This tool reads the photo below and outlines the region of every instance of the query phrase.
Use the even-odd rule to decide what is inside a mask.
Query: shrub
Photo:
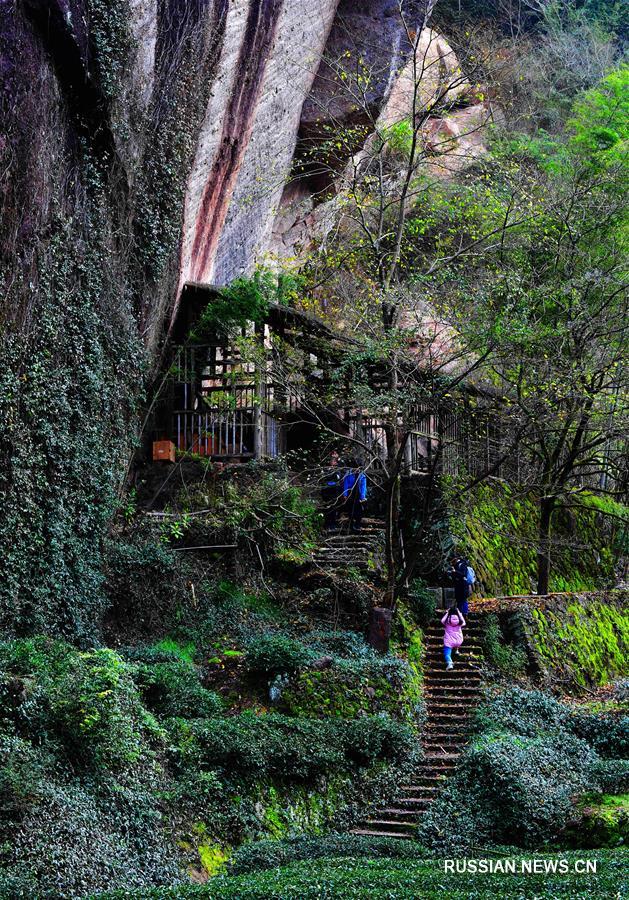
[[[392,721],[388,716],[363,717],[343,723],[340,727],[344,738],[346,756],[361,766],[368,766],[381,759],[391,762],[400,762],[410,754],[416,743],[416,737],[406,726]]]
[[[314,650],[323,654],[327,654],[345,659],[368,660],[376,660],[380,658],[378,654],[366,642],[362,634],[352,631],[333,631],[313,630],[308,635],[308,645]]]
[[[27,742],[16,736],[3,734],[0,737],[0,829],[4,832],[8,825],[20,817],[42,795],[42,785],[47,772],[43,754],[38,752]]]
[[[45,737],[62,743],[73,764],[87,769],[94,768],[121,770],[135,764],[147,748],[147,739],[160,736],[160,730],[154,719],[144,708],[132,678],[132,669],[114,650],[102,649],[81,652],[63,642],[38,638],[11,642],[0,646],[0,660],[9,675],[22,686],[14,703],[6,705],[13,724],[23,735],[39,742]]]
[[[63,670],[58,672],[50,691],[51,710],[58,730],[76,758],[91,766],[120,769],[136,763],[144,750],[145,730],[158,733],[159,729],[143,708],[128,667],[117,653],[111,650],[103,649],[88,652],[70,654]]]
[[[410,607],[415,618],[418,624],[423,628],[425,627],[434,619],[437,607],[437,601],[435,595],[421,579],[414,579],[409,588],[409,595]]]
[[[77,784],[61,785],[48,783],[40,801],[29,810],[12,832],[10,848],[3,854],[4,878],[9,885],[31,885],[32,893],[1,895],[16,897],[36,897],[42,900],[55,900],[60,897],[77,898],[116,887],[137,887],[178,883],[179,874],[174,851],[160,828],[160,817],[152,794],[143,792],[133,798],[126,797],[121,801],[116,792],[101,800],[102,786],[97,794]],[[125,808],[131,798],[136,815],[131,818]]]
[[[375,858],[379,857],[405,859],[418,858],[419,850],[417,843],[411,840],[403,840],[391,838],[366,838],[358,835],[333,833],[319,837],[304,836],[282,841],[272,840],[263,840],[245,844],[236,851],[229,864],[230,873],[238,874],[276,867],[298,860],[317,859],[325,857],[359,857]]]
[[[395,762],[404,758],[415,744],[416,739],[411,730],[385,716],[368,716],[352,722],[327,720],[292,719],[278,714],[256,715],[251,712],[237,716],[214,719],[210,722],[174,720],[169,724],[176,748],[174,761],[181,771],[216,771],[225,779],[249,782],[267,779],[289,782],[311,781],[321,775],[352,770],[359,766],[368,766],[379,761]]]
[[[586,743],[570,735],[562,734],[528,737],[505,734],[487,736],[474,744],[466,753],[455,777],[429,809],[420,826],[419,839],[435,846],[469,846],[484,842],[534,846],[556,834],[566,825],[572,814],[574,795],[587,790],[591,783],[595,755]]]
[[[498,619],[495,615],[489,615],[486,619],[482,639],[482,647],[485,658],[490,664],[504,674],[514,677],[525,674],[528,663],[526,651],[520,647],[515,647],[507,643],[502,633]]]
[[[223,704],[218,696],[201,685],[197,671],[193,665],[182,660],[137,665],[134,679],[148,708],[158,715],[167,717],[178,716],[185,718],[204,718],[217,715],[221,712]]]
[[[307,647],[301,642],[281,633],[276,633],[259,636],[253,639],[247,648],[246,666],[251,673],[269,678],[279,674],[291,673],[305,666],[315,655],[312,649]]]

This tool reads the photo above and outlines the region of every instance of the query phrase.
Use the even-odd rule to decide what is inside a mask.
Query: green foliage
[[[368,838],[358,835],[333,833],[316,838],[305,836],[283,841],[271,840],[263,840],[245,844],[236,851],[229,864],[229,871],[233,874],[241,874],[286,865],[290,862],[334,857],[413,859],[417,857],[418,849],[415,841],[385,838]]]
[[[155,721],[143,707],[131,676],[132,670],[117,653],[108,649],[80,652],[60,642],[39,639],[0,645],[0,665],[18,681],[24,680],[26,703],[19,706],[15,713],[16,721],[35,741],[40,731],[53,733],[56,739],[62,742],[75,763],[89,769],[124,770],[134,765],[147,748],[147,739],[160,733]],[[29,690],[30,679],[35,679],[35,689]]]
[[[567,123],[573,132],[572,143],[577,152],[593,166],[599,168],[625,162],[629,135],[629,65],[623,65],[605,77],[600,85],[587,91],[575,104],[573,118]]]
[[[597,851],[587,856],[597,860],[597,874],[585,876],[575,871],[575,860],[584,858],[582,852],[537,855],[533,858],[549,861],[549,870],[541,874],[505,874],[501,872],[485,875],[444,873],[443,860],[422,859],[426,854],[418,846],[415,858],[374,858],[345,855],[296,862],[280,868],[271,868],[262,872],[229,877],[220,875],[208,885],[158,889],[146,892],[119,892],[108,895],[110,900],[183,900],[187,898],[219,900],[281,900],[319,900],[323,897],[341,900],[407,900],[418,895],[428,898],[446,896],[476,900],[492,896],[515,897],[534,896],[543,900],[579,900],[594,896],[607,897],[622,896],[626,889],[627,851]],[[564,874],[554,871],[560,859],[568,859],[568,872]],[[530,854],[524,857],[515,856],[516,871],[520,871],[520,859],[532,859]]]
[[[604,794],[591,794],[582,798],[578,806],[581,817],[578,824],[567,829],[562,836],[562,841],[569,846],[585,848],[596,847],[614,847],[626,845],[629,838],[629,794],[614,795]]]
[[[528,661],[526,651],[521,647],[515,647],[506,642],[497,617],[491,615],[486,617],[482,638],[483,655],[487,661],[505,675],[515,677],[525,674]]]
[[[95,74],[103,94],[109,102],[119,96],[123,85],[123,77],[133,43],[129,28],[131,13],[127,0],[88,0],[87,4],[89,33],[94,52],[92,64],[95,70]]]
[[[574,817],[574,797],[601,788],[602,752],[615,755],[613,766],[622,768],[619,759],[625,753],[629,722],[584,715],[540,692],[513,688],[489,699],[478,711],[477,728],[480,733],[465,752],[455,774],[422,821],[418,838],[438,848],[471,846],[486,841],[522,846],[535,846],[556,836]],[[610,730],[614,733],[607,745],[601,741],[602,735]]]
[[[252,277],[240,277],[219,290],[217,297],[208,304],[190,335],[190,340],[199,343],[232,326],[244,327],[248,322],[262,323],[267,318],[270,303],[277,303],[287,306],[296,294],[300,282],[296,277],[286,274],[276,275],[268,271],[258,269]]]
[[[0,693],[3,705],[0,720],[0,865],[2,869],[0,892],[3,896],[35,896],[50,900],[60,896],[74,898],[115,885],[177,883],[178,873],[174,850],[163,833],[160,788],[163,771],[153,756],[165,737],[141,702],[131,677],[134,671],[113,650],[94,650],[83,653],[64,643],[40,638],[0,644]]]
[[[157,715],[166,717],[179,716],[185,718],[204,718],[219,714],[223,705],[219,697],[202,686],[199,680],[199,675],[194,666],[184,660],[169,662],[148,662],[137,665],[134,679],[148,708]]]
[[[615,601],[612,594],[609,601],[599,599],[595,596],[578,599],[546,609],[532,611],[532,641],[549,673],[555,678],[562,679],[570,686],[591,684],[602,685],[616,677],[629,675],[629,615],[623,606],[622,595]]]
[[[274,713],[263,715],[244,713],[238,717],[213,719],[209,722],[173,720],[170,726],[171,734],[176,751],[174,762],[181,768],[196,771],[217,771],[226,778],[242,780],[246,782],[274,779],[288,783],[311,781],[321,775],[350,770],[356,766],[369,766],[378,761],[400,762],[410,752],[414,738],[408,728],[385,717],[368,717],[350,722],[294,719]]]
[[[3,462],[0,478],[0,541],[4,549],[0,566],[0,622],[6,633],[50,632],[91,640],[106,604],[102,572],[103,540],[117,506],[116,490],[133,438],[132,422],[142,384],[141,369],[143,353],[132,316],[128,289],[120,283],[109,250],[103,196],[98,196],[87,218],[88,241],[76,232],[73,221],[66,216],[55,223],[39,262],[40,280],[34,302],[37,312],[27,333],[2,335],[0,375],[0,446]],[[105,300],[113,294],[117,297],[115,307]]]
[[[267,677],[294,672],[305,665],[314,658],[314,651],[299,641],[281,633],[262,635],[253,639],[247,649],[246,666],[252,674]]]

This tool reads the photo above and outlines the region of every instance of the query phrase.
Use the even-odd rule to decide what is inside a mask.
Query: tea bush
[[[235,875],[285,865],[289,862],[327,857],[353,857],[415,859],[419,856],[419,847],[415,841],[392,838],[367,838],[360,835],[333,833],[317,837],[305,836],[282,841],[272,840],[262,840],[245,844],[236,851],[229,863],[229,871]]]
[[[133,677],[147,707],[157,715],[166,717],[179,716],[186,718],[205,718],[220,714],[223,707],[222,700],[213,692],[208,690],[201,685],[196,667],[182,659],[169,662],[143,663],[138,664]]]
[[[541,692],[511,688],[489,699],[477,713],[477,737],[463,755],[454,776],[423,818],[418,838],[437,848],[468,847],[486,841],[535,847],[558,834],[575,815],[574,801],[580,794],[605,788],[613,776],[619,785],[627,768],[619,758],[626,752],[629,720],[583,713]],[[615,759],[603,760],[601,754]]]
[[[330,898],[341,900],[408,900],[413,897],[434,898],[444,896],[469,900],[485,900],[489,897],[534,897],[540,900],[585,900],[592,897],[621,897],[627,893],[627,850],[594,852],[587,857],[597,859],[597,874],[585,877],[574,870],[574,861],[583,857],[583,852],[535,855],[557,868],[555,860],[568,859],[568,873],[506,874],[498,872],[489,875],[444,873],[443,861],[422,858],[418,847],[417,858],[368,858],[346,855],[304,860],[258,872],[232,876],[218,876],[207,884],[146,891],[115,892],[107,896],[109,900],[183,900],[188,897],[203,900],[318,900]],[[515,856],[516,872],[520,872],[520,856]]]
[[[409,728],[384,716],[366,717],[356,721],[308,720],[291,718],[274,713],[263,715],[245,713],[236,717],[186,721],[178,719],[168,723],[175,749],[173,763],[181,771],[217,771],[220,777],[234,781],[252,782],[267,779],[289,782],[312,781],[322,775],[354,769],[359,766],[370,766],[377,762],[399,762],[409,754],[415,739]]]
[[[315,652],[303,643],[283,633],[277,633],[258,636],[250,642],[247,651],[246,664],[249,671],[254,674],[270,677],[280,674],[291,673],[304,666],[314,658]]]

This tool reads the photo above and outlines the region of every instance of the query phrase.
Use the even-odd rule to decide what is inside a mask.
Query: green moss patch
[[[622,598],[615,602],[611,594],[606,600],[592,597],[575,597],[565,601],[557,600],[552,608],[532,610],[530,615],[532,644],[549,676],[574,685],[584,686],[588,684],[603,685],[616,677],[629,675],[629,609],[622,607]]]
[[[609,848],[624,845],[629,841],[629,794],[613,795],[603,794],[601,795],[587,795],[578,803],[581,817],[577,823],[565,832],[562,836],[572,847],[593,848]]]
[[[534,497],[517,492],[505,483],[493,480],[477,487],[460,508],[452,511],[449,526],[456,544],[470,558],[477,574],[480,589],[486,596],[529,594],[536,584],[538,511]],[[607,504],[599,498],[585,494],[580,496],[578,508],[557,510],[553,518],[553,544],[551,552],[551,569],[550,590],[554,592],[588,590],[609,586],[613,582],[615,561],[626,535],[623,519],[628,510],[618,504]]]

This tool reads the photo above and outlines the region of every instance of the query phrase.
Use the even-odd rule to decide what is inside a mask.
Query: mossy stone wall
[[[616,678],[629,676],[629,591],[615,591],[604,594],[576,594],[550,598],[545,607],[531,609],[523,608],[520,614],[530,652],[546,682],[567,690],[593,685],[603,685]]]
[[[468,556],[476,572],[479,583],[477,594],[488,596],[530,594],[536,585],[538,510],[534,497],[521,493],[502,481],[492,480],[479,486],[451,510],[449,525],[457,548]],[[591,590],[612,587],[622,525],[618,519],[605,515],[604,505],[595,498],[584,494],[579,497],[580,507],[573,509],[558,509],[553,518],[553,537],[550,586],[551,592]]]

